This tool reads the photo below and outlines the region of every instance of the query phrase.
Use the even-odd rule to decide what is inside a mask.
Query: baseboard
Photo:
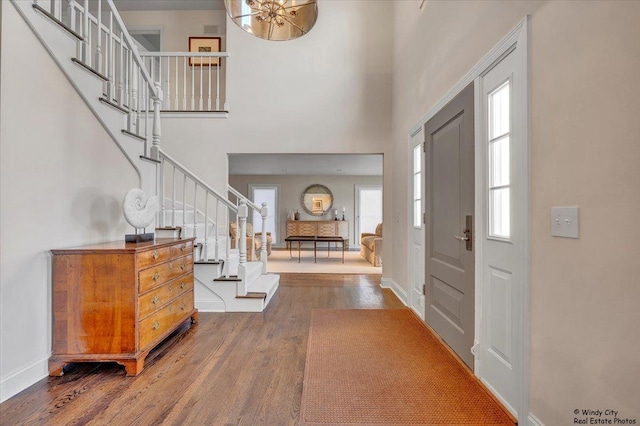
[[[527,425],[530,426],[544,426],[544,425],[536,416],[531,413],[530,412],[527,418]]]
[[[226,308],[225,303],[221,300],[216,301],[212,300],[203,300],[199,301],[195,300],[195,307],[201,312],[226,312]]]
[[[48,361],[49,357],[38,361],[0,380],[0,404],[42,379],[48,376]]]
[[[408,306],[408,299],[406,291],[401,287],[392,279],[383,277],[381,283],[381,288],[387,288],[391,289],[394,293],[400,300],[405,306]]]

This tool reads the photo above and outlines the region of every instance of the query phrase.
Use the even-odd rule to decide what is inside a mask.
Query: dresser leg
[[[195,324],[198,323],[199,315],[199,314],[196,310],[191,316],[191,324]]]
[[[126,371],[126,376],[137,376],[143,370],[144,366],[145,359],[147,354],[144,354],[137,359],[129,360],[123,360],[115,361],[119,364],[124,366]]]
[[[67,362],[65,361],[54,360],[50,359],[48,362],[49,376],[61,376],[64,374],[63,369]]]

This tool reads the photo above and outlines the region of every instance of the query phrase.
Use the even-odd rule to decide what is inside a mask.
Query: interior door
[[[413,310],[417,314],[424,320],[424,296],[423,291],[425,267],[425,257],[424,250],[425,234],[423,222],[424,202],[423,190],[424,160],[423,150],[424,138],[424,129],[421,128],[418,132],[411,136],[410,141],[410,157],[409,162],[412,172],[409,191],[411,206],[412,204],[411,217],[409,221],[409,260],[410,264],[409,268],[410,274],[410,305]]]
[[[474,368],[471,350],[474,340],[475,281],[473,242],[474,186],[474,90],[473,82],[425,124],[425,201],[426,215],[425,238],[425,276],[426,280],[425,297],[425,320],[470,368]]]

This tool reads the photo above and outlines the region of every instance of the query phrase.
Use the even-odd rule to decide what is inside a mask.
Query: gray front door
[[[474,90],[473,82],[425,124],[425,208],[426,212],[425,243],[425,320],[472,370],[473,358],[471,351],[474,340],[474,310],[475,302],[473,228],[474,199]]]

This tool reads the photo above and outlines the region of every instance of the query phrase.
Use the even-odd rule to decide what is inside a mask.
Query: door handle
[[[466,244],[466,251],[473,251],[472,231],[473,225],[473,220],[472,215],[466,215],[466,226],[464,230],[464,236],[454,235],[454,238],[459,241],[464,241]]]

